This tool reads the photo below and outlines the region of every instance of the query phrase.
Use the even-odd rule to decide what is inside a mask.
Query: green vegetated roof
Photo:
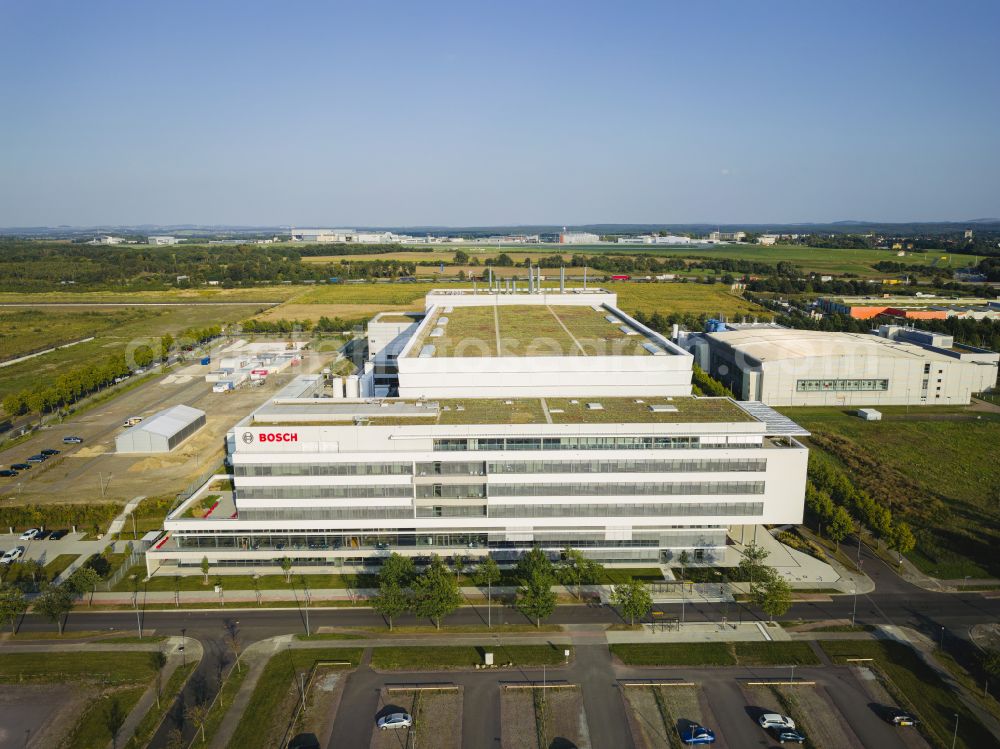
[[[493,424],[503,425],[551,423],[558,424],[614,423],[695,423],[718,422],[754,422],[754,418],[727,398],[661,397],[633,398],[595,396],[576,399],[546,398],[482,398],[446,399],[429,402],[426,414],[419,416],[373,416],[365,421],[372,425],[419,425],[423,424],[458,425]],[[432,408],[435,402],[439,405],[436,411]]]
[[[446,306],[438,307],[411,348],[408,356],[418,357],[426,345],[434,345],[433,357],[560,356],[653,355],[643,344],[652,344],[665,353],[671,353],[607,309],[597,309],[588,305],[519,304],[515,305],[457,306],[446,312]]]

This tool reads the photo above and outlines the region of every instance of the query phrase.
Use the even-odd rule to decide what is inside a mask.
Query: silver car
[[[377,721],[377,725],[380,730],[385,730],[399,728],[408,728],[412,726],[412,716],[406,713],[392,713],[381,718]]]
[[[785,728],[794,730],[796,726],[792,718],[774,713],[764,713],[759,717],[758,721],[761,727],[766,729],[771,728]]]

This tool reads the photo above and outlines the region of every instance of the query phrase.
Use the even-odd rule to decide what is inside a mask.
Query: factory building
[[[206,412],[184,405],[177,405],[165,410],[126,429],[116,437],[116,450],[120,453],[164,453],[170,451],[206,424]]]
[[[882,326],[880,335],[799,330],[772,326],[719,326],[705,333],[680,337],[681,345],[694,355],[696,363],[732,390],[738,398],[779,406],[949,405],[970,403],[971,395],[992,389],[996,385],[999,354],[955,343],[950,336],[894,326]]]
[[[146,555],[150,573],[196,572],[204,556],[210,564],[264,568],[289,557],[294,564],[351,569],[375,567],[393,551],[425,561],[433,554],[512,561],[535,545],[554,553],[570,545],[605,563],[664,563],[682,550],[703,561],[722,559],[731,525],[799,523],[802,516],[808,450],[795,438],[806,432],[764,405],[690,396],[691,356],[624,315],[609,292],[561,293],[532,286],[532,291],[498,293],[498,289],[427,294],[425,315],[398,354],[400,398],[364,398],[332,376],[301,376],[229,431],[227,442],[235,489],[206,517],[185,517],[193,497],[167,517],[164,534]],[[435,363],[435,372],[413,370],[406,362]],[[501,358],[517,362],[518,368],[499,366]],[[616,352],[592,355],[592,346]]]
[[[565,227],[559,235],[559,244],[592,244],[600,241],[600,236],[596,234],[588,232],[567,231]]]

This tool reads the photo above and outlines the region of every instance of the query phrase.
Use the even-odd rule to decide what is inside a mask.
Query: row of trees
[[[857,488],[844,472],[829,461],[819,456],[810,455],[806,493],[806,509],[831,540],[838,544],[860,527],[866,528],[875,536],[901,555],[909,553],[915,546],[916,540],[911,527],[906,521],[894,519],[891,510],[864,491]]]
[[[98,572],[90,565],[84,565],[79,568],[64,582],[57,584],[53,583],[46,586],[31,604],[35,612],[57,624],[59,635],[63,633],[65,619],[78,599],[89,595],[91,603],[95,591],[102,578]],[[0,587],[0,626],[10,625],[12,634],[16,634],[18,622],[28,608],[28,601],[23,590],[17,586],[6,584]]]
[[[278,333],[282,334],[301,331],[317,333],[333,333],[351,330],[366,324],[366,319],[347,320],[337,317],[321,316],[318,321],[306,319],[302,320],[295,319],[291,320],[285,319],[275,320],[249,319],[242,322],[241,327],[243,332],[252,334],[256,333],[269,334]]]

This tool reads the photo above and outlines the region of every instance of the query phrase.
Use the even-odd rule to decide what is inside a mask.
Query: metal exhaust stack
[[[565,293],[565,268],[564,266],[560,268],[560,294]]]

